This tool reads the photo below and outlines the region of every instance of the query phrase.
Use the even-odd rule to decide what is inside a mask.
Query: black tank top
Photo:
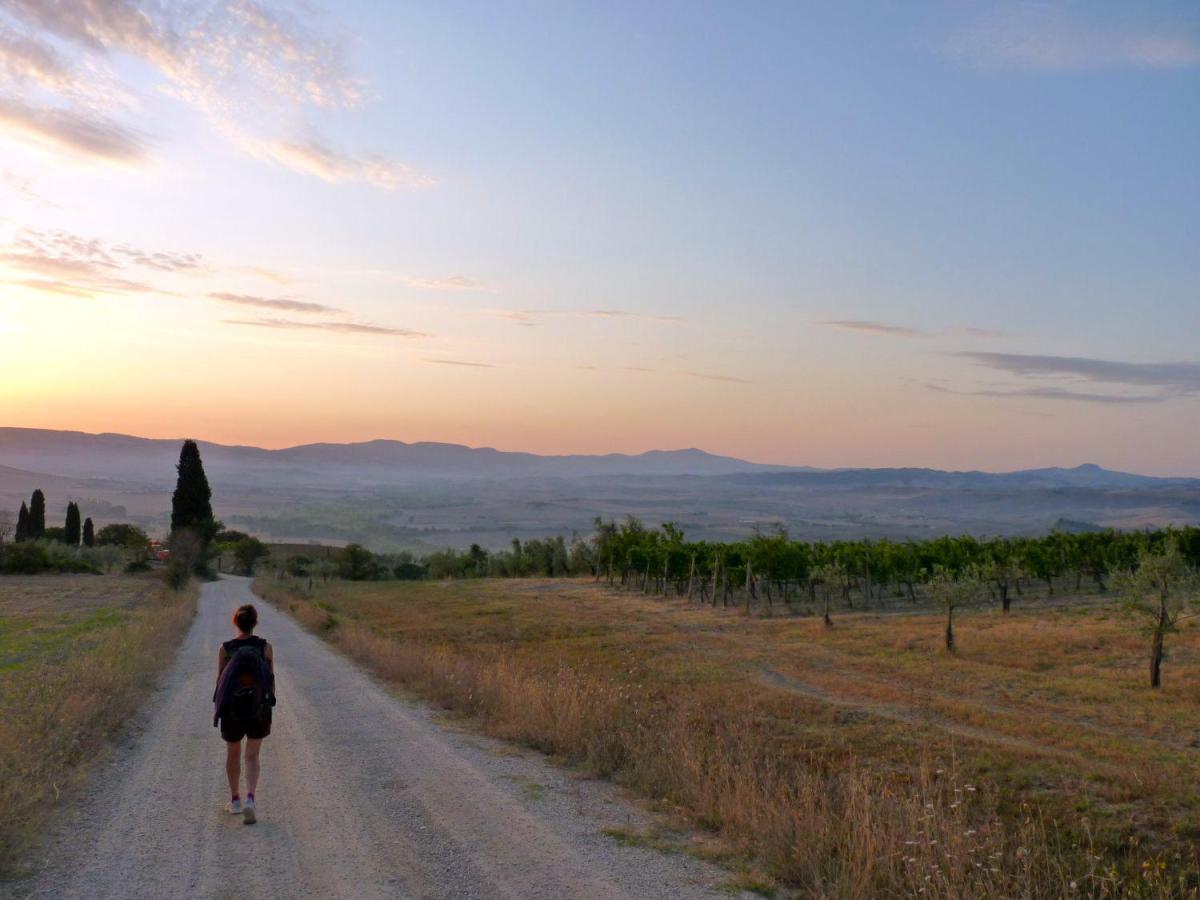
[[[231,657],[239,649],[245,646],[256,647],[260,652],[264,652],[264,648],[267,643],[265,639],[254,635],[243,638],[236,638],[223,642],[223,647],[227,657]]]

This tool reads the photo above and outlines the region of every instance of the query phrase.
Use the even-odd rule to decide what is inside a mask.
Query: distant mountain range
[[[209,477],[229,483],[249,482],[372,485],[404,484],[432,478],[445,479],[544,477],[570,478],[625,475],[696,476],[785,471],[785,467],[762,465],[692,449],[627,454],[546,456],[445,443],[377,440],[349,444],[316,443],[275,450],[198,441]],[[0,465],[35,472],[82,478],[156,484],[172,482],[181,441],[143,438],[125,435],[0,427]]]
[[[1094,465],[997,473],[910,468],[824,470],[764,465],[693,449],[636,454],[548,456],[450,444],[378,440],[351,444],[312,444],[277,450],[199,442],[214,494],[214,510],[227,524],[278,540],[363,541],[379,549],[508,544],[514,538],[590,532],[595,516],[618,519],[632,513],[652,524],[674,520],[696,538],[728,539],[778,527],[808,539],[870,536],[900,538],[951,533],[1036,534],[1055,528],[1140,527],[1200,521],[1200,479],[1162,478],[1110,471]],[[0,527],[35,487],[46,491],[49,517],[58,520],[72,498],[98,523],[131,520],[161,535],[166,531],[181,440],[0,427]]]
[[[721,476],[748,484],[855,489],[881,487],[963,490],[1083,488],[1104,489],[1139,488],[1195,483],[1196,479],[1164,478],[1111,471],[1090,463],[1072,468],[1041,468],[1004,473],[945,471],[925,468],[821,469],[760,464],[694,449],[625,454],[548,456],[444,443],[377,440],[348,444],[316,443],[275,450],[199,441],[209,477],[224,484],[304,484],[315,487],[404,485],[429,479],[584,478],[599,476]],[[0,466],[50,475],[161,486],[172,483],[181,439],[163,440],[124,435],[0,427]]]
[[[1200,483],[1200,479],[1155,477],[1109,470],[1094,464],[1083,464],[1072,468],[1049,467],[1000,473],[977,471],[948,471],[924,468],[886,468],[815,470],[756,473],[745,477],[761,483],[770,482],[800,486],[807,484],[829,487],[860,488],[879,486],[949,490],[1004,490],[1069,488],[1108,489],[1162,487]]]

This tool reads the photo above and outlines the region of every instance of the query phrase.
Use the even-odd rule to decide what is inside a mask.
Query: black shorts
[[[262,739],[270,735],[271,725],[271,716],[269,708],[261,721],[242,722],[228,721],[223,717],[220,722],[220,732],[223,740],[230,743],[239,743],[243,738]]]

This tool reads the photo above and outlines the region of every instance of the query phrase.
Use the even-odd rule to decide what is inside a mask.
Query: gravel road
[[[237,605],[252,600],[247,579],[226,578],[204,586],[196,619],[169,671],[112,762],[102,767],[84,796],[59,817],[35,877],[0,889],[16,897],[208,897],[635,898],[721,897],[730,874],[690,857],[620,844],[600,832],[606,826],[645,827],[648,815],[622,800],[616,787],[556,769],[537,756],[439,724],[427,708],[398,698],[281,613],[261,602],[259,632],[275,646],[279,700],[272,735],[264,742],[258,825],[247,826],[221,809],[227,798],[221,741],[210,720],[217,645],[230,635],[229,615]]]

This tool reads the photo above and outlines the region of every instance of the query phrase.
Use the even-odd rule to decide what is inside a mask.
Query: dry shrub
[[[0,874],[13,874],[23,853],[31,846],[60,797],[81,783],[107,744],[145,699],[193,617],[196,594],[193,589],[178,593],[162,590],[156,602],[136,608],[124,623],[107,629],[92,641],[75,643],[61,657],[33,661],[0,677],[0,804]]]

